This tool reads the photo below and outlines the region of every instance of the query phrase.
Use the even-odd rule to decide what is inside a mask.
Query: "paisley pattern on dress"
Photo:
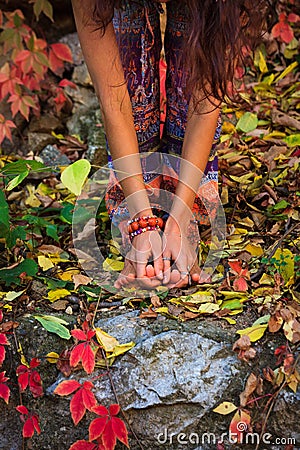
[[[138,0],[128,1],[122,0],[120,8],[115,10],[113,21],[133,111],[134,121],[140,153],[159,152],[163,169],[158,175],[151,165],[151,158],[141,158],[145,184],[151,197],[151,205],[159,209],[160,201],[159,195],[155,199],[155,193],[164,190],[174,193],[177,185],[180,165],[180,159],[168,158],[168,155],[181,155],[186,126],[189,100],[185,95],[185,89],[188,73],[182,68],[181,63],[183,44],[185,36],[188,31],[188,19],[183,0],[172,0],[166,4],[167,10],[167,21],[164,44],[167,67],[166,82],[166,118],[162,136],[160,140],[160,79],[159,64],[162,46],[159,14],[163,13],[162,5],[152,0]],[[218,204],[218,162],[215,151],[221,132],[221,120],[219,119],[209,160],[194,203],[193,212],[195,221],[201,224],[209,224],[211,219],[215,217]],[[105,200],[108,211],[114,225],[118,226],[122,232],[129,217],[123,192],[113,168],[113,162],[108,150],[108,157],[110,170],[110,178]]]

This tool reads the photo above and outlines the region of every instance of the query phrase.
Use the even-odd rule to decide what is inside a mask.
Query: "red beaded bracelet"
[[[142,233],[147,231],[151,231],[163,229],[164,225],[164,222],[162,218],[155,216],[141,216],[143,217],[138,217],[129,221],[128,224],[128,228],[129,236],[131,240],[136,236]]]

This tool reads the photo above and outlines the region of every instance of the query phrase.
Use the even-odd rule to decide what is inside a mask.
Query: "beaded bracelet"
[[[128,229],[130,240],[131,240],[136,236],[144,232],[149,231],[159,230],[163,228],[164,224],[164,223],[163,219],[156,216],[141,216],[143,217],[138,217],[133,219],[128,222]]]

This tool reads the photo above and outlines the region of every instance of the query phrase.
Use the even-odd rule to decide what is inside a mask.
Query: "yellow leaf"
[[[268,71],[268,67],[265,59],[263,54],[259,49],[258,54],[258,65],[261,72],[262,73],[267,73]]]
[[[69,269],[64,272],[62,272],[58,273],[58,276],[61,280],[66,281],[73,281],[73,276],[80,273],[80,271],[78,269],[72,268],[70,269]]]
[[[276,83],[282,79],[291,72],[298,66],[298,62],[296,61],[291,64],[276,77],[275,81]]]
[[[50,259],[43,255],[39,255],[41,256],[38,256],[38,264],[42,269],[44,271],[49,270],[49,269],[54,267],[54,265]]]
[[[100,345],[103,346],[103,347],[106,352],[110,352],[114,351],[114,348],[119,345],[119,343],[117,339],[111,336],[110,335],[99,328],[96,328],[96,337]]]
[[[113,352],[111,355],[107,355],[108,358],[110,358],[118,356],[132,349],[135,345],[135,343],[133,342],[128,342],[130,343],[120,344],[114,347]]]
[[[6,294],[4,300],[7,301],[12,301],[22,295],[25,291],[26,290],[24,290],[17,292],[13,291],[7,292],[9,293],[3,293]]]
[[[236,130],[234,124],[228,121],[224,121],[222,124],[222,132],[226,134],[230,134],[235,132]]]
[[[273,257],[277,262],[275,264],[278,269],[279,272],[282,276],[286,284],[287,283],[292,279],[293,279],[295,270],[294,265],[294,256],[292,253],[289,249],[284,249],[278,248],[275,253]]]
[[[225,401],[225,402],[222,403],[214,409],[212,411],[222,415],[226,415],[232,413],[232,412],[237,410],[237,408],[233,403]]]
[[[59,358],[59,355],[55,352],[51,352],[46,355],[46,359],[49,363],[53,364],[56,364]]]
[[[196,292],[190,296],[186,297],[185,300],[192,303],[203,303],[212,302],[214,299],[213,295],[208,291],[198,291]]]
[[[251,342],[255,342],[259,340],[264,334],[268,326],[268,324],[260,324],[250,327],[246,328],[242,330],[237,330],[237,333],[241,335],[247,335],[250,339]]]
[[[201,304],[201,305],[197,311],[200,313],[205,314],[211,314],[219,310],[220,309],[219,305],[212,303],[203,303],[205,304]]]
[[[69,291],[65,289],[61,289],[57,288],[59,289],[50,290],[48,293],[48,300],[49,298],[50,302],[53,302],[57,300],[65,297],[71,294],[70,291]]]
[[[264,252],[261,246],[258,244],[257,244],[250,243],[245,246],[247,247],[244,247],[244,251],[245,250],[251,254],[252,256],[256,257],[261,256]]]
[[[168,307],[158,307],[160,308],[156,308],[155,311],[158,313],[164,314],[168,314],[169,312]]]
[[[271,286],[274,285],[274,279],[269,275],[265,273],[264,273],[260,279],[259,282],[260,285],[267,285]]]
[[[103,270],[108,271],[119,271],[123,270],[124,266],[124,262],[123,261],[115,260],[117,259],[106,258],[104,262],[103,263]]]
[[[236,324],[236,320],[232,319],[228,317],[222,317],[222,319],[225,319],[228,323],[233,325]]]
[[[41,204],[40,200],[35,196],[35,188],[30,184],[29,183],[26,187],[29,195],[27,196],[25,200],[25,204],[28,206],[35,207],[39,207]]]
[[[297,393],[298,381],[295,375],[293,374],[292,374],[287,377],[287,383],[291,390],[295,393]]]

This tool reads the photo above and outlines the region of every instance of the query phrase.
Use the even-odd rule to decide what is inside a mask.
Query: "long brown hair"
[[[238,65],[245,66],[245,54],[254,49],[261,39],[269,4],[269,0],[181,0],[188,10],[190,17],[190,30],[185,43],[186,51],[182,52],[185,56],[183,62],[189,71],[189,80],[187,89],[190,93],[201,92],[207,98],[213,97],[218,102],[238,102],[238,97],[234,89],[235,72]],[[105,32],[106,27],[113,17],[114,8],[119,6],[120,0],[95,0],[94,19],[99,27]]]

